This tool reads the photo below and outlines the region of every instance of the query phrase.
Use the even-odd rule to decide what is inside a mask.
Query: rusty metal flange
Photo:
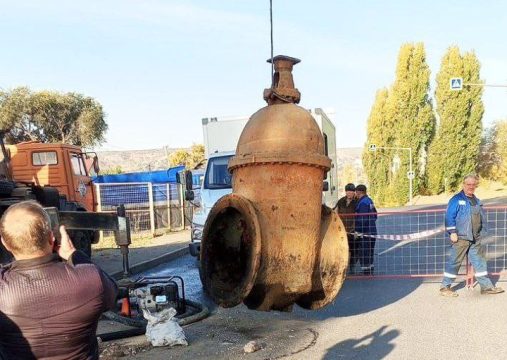
[[[255,282],[260,263],[261,241],[261,232],[257,215],[255,209],[249,200],[237,194],[228,194],[219,199],[210,212],[204,227],[201,248],[201,278],[204,288],[216,303],[224,307],[232,307],[240,304],[249,293]]]
[[[317,259],[312,277],[312,291],[308,294],[302,296],[295,302],[300,306],[306,309],[312,310],[321,308],[327,305],[334,300],[342,286],[345,279],[349,261],[349,248],[345,228],[339,216],[327,206],[323,205],[320,235],[321,245],[318,259]]]
[[[263,152],[265,153],[245,154],[238,154],[229,161],[228,167],[231,172],[238,167],[250,165],[275,163],[279,164],[282,163],[299,164],[319,167],[327,171],[330,169],[331,161],[327,156],[321,154],[304,152],[306,153],[285,152],[287,153],[279,152]]]

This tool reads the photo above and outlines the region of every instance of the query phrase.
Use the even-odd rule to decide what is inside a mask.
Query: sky
[[[262,90],[270,85],[270,65],[265,62],[270,56],[269,0],[216,0],[212,1],[140,0],[6,1],[0,0],[0,87],[6,90],[25,85],[34,90],[46,89],[79,92],[97,99],[104,107],[109,127],[105,143],[97,150],[117,150],[188,147],[194,143],[202,143],[201,118],[208,117],[249,116],[264,105]],[[449,46],[456,45],[463,51],[475,51],[482,65],[481,76],[488,83],[507,84],[507,49],[505,42],[507,19],[507,2],[501,1],[330,1],[319,0],[307,1],[273,0],[274,53],[294,56],[303,61],[294,68],[295,84],[302,94],[301,105],[306,108],[333,108],[338,147],[362,147],[366,138],[366,122],[377,90],[391,85],[394,79],[398,49],[405,42],[424,42],[433,82],[442,57]],[[507,118],[507,88],[486,88],[483,97],[485,106],[484,123],[487,127],[495,120]]]

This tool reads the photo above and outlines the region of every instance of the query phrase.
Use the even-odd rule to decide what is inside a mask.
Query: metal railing
[[[441,277],[443,273],[451,243],[445,228],[445,209],[422,210],[399,212],[378,212],[376,221],[370,221],[370,226],[362,227],[361,231],[348,231],[351,250],[351,261],[349,271],[349,278],[362,278],[366,276],[395,278],[414,277]],[[480,240],[483,244],[490,274],[499,275],[507,271],[507,207],[503,206],[497,207],[484,207],[486,217],[487,235]],[[364,222],[358,214],[350,215],[340,214],[344,223],[351,222],[355,225],[358,220]],[[471,267],[467,266],[468,262],[464,261],[460,270],[460,274],[472,278]],[[372,255],[368,253],[368,246],[373,248],[373,263],[366,258]],[[369,265],[373,265],[370,270]]]
[[[127,216],[130,220],[131,232],[133,236],[152,236],[159,233],[182,230],[190,224],[193,212],[193,205],[183,200],[183,190],[180,184],[168,183],[161,184],[155,183],[96,183],[97,204],[97,212],[113,212],[118,205],[122,204],[126,207]]]

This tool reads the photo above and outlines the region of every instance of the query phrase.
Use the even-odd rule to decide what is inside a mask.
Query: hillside
[[[337,163],[338,170],[342,170],[348,164],[353,166],[356,168],[362,168],[362,162],[361,160],[363,148],[337,148]]]
[[[121,168],[122,172],[134,172],[167,169],[167,156],[178,149],[176,148],[165,148],[141,150],[111,151],[103,151],[97,152],[100,166],[102,172],[107,172],[112,169]],[[356,175],[356,179],[344,179],[348,181],[359,182],[364,181],[361,159],[362,148],[339,148],[337,151],[337,171],[339,179],[343,179],[344,169],[352,167]]]
[[[167,169],[168,165],[167,159],[168,155],[178,149],[163,147],[165,148],[140,150],[114,151],[103,151],[97,152],[100,167],[102,173],[107,172],[112,169],[120,168],[124,172],[135,172],[155,170]]]
[[[363,170],[362,161],[362,148],[337,148],[337,165],[338,187],[340,191],[344,188],[345,184],[351,182],[357,184],[362,183],[367,185],[367,180]]]

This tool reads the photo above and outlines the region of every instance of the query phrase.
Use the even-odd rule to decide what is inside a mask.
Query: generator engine
[[[142,317],[142,310],[144,309],[152,313],[160,311],[167,308],[175,308],[178,317],[186,312],[186,304],[184,282],[180,276],[144,276],[134,280],[126,278],[117,282],[120,290],[118,298],[119,302],[119,313],[124,316],[132,318],[138,317]]]
[[[179,309],[180,304],[180,300],[176,283],[170,282],[163,284],[165,283],[148,284],[147,286],[135,289],[134,294],[137,300],[138,305],[140,309],[145,309],[151,312],[158,312],[164,309],[169,308]]]

